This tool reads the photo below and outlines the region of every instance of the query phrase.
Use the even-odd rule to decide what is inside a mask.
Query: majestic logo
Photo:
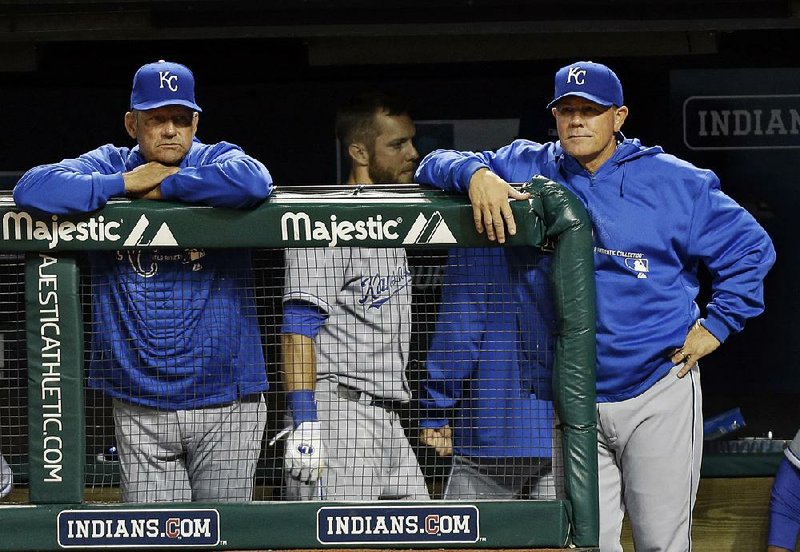
[[[317,515],[317,540],[323,544],[372,544],[395,543],[411,544],[434,543],[473,543],[479,540],[479,512],[476,506],[399,506],[393,507],[354,506],[350,507],[324,507],[319,509]]]
[[[64,510],[58,516],[58,545],[64,548],[133,547],[164,547],[177,546],[182,547],[217,546],[220,542],[220,531],[219,514],[217,510],[209,509],[183,510],[179,509],[147,510]]]
[[[176,75],[170,75],[170,71],[159,71],[160,84],[159,88],[163,89],[165,84],[169,90],[173,92],[177,92],[178,88],[177,82],[178,76]]]
[[[325,241],[330,248],[336,246],[340,241],[347,242],[354,240],[358,241],[373,240],[397,240],[399,236],[396,230],[402,219],[391,219],[384,221],[382,215],[370,216],[365,219],[350,221],[345,219],[341,220],[333,213],[328,222],[312,220],[308,214],[304,212],[295,213],[287,212],[281,218],[281,237],[283,241]],[[292,231],[292,238],[289,237],[290,227]]]
[[[3,217],[2,224],[2,235],[4,240],[29,241],[44,241],[48,243],[48,248],[53,250],[60,242],[81,241],[93,241],[97,242],[110,241],[117,241],[121,239],[118,231],[122,221],[107,221],[104,216],[92,217],[87,220],[78,222],[64,221],[60,220],[58,215],[52,215],[50,222],[36,219],[26,212],[6,212]]]
[[[567,83],[573,82],[578,85],[584,85],[585,81],[586,70],[582,69],[579,66],[569,67],[567,78]]]
[[[399,228],[403,221],[401,217],[385,220],[380,214],[356,220],[340,219],[336,214],[331,214],[328,220],[313,220],[309,214],[304,212],[287,212],[281,218],[281,240],[289,241],[323,242],[332,247],[351,241],[391,241],[400,239]],[[421,212],[402,242],[405,245],[412,244],[456,244],[456,240],[439,211],[435,211],[428,219]]]
[[[428,220],[421,212],[418,216],[402,243],[405,245],[414,244],[451,244],[458,243],[439,211],[435,211]]]
[[[144,236],[149,226],[149,221],[146,215],[142,214],[130,234],[123,243],[124,246],[133,247],[173,247],[179,245],[166,222],[162,223],[157,232],[149,239],[145,240]]]

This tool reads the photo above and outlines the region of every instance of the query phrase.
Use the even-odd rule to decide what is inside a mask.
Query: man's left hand
[[[516,235],[516,226],[509,200],[524,200],[530,197],[529,193],[519,191],[497,175],[486,168],[481,168],[473,174],[470,180],[468,194],[473,210],[473,216],[476,230],[479,234],[485,231],[488,239],[503,244],[506,240],[506,227],[509,235]]]
[[[159,200],[163,199],[160,188],[160,184],[142,195],[134,196],[140,199]]]
[[[441,428],[422,428],[419,435],[421,443],[434,448],[437,454],[441,456],[450,456],[453,454],[452,445],[452,431],[448,424]]]
[[[716,350],[720,345],[720,341],[697,321],[696,321],[688,333],[683,346],[672,353],[671,360],[675,365],[683,364],[683,366],[677,374],[679,378],[684,377],[697,363],[702,358]]]
[[[311,483],[318,480],[325,468],[327,455],[322,441],[321,424],[317,421],[302,423],[292,431],[285,444],[284,466],[292,478],[305,483]]]

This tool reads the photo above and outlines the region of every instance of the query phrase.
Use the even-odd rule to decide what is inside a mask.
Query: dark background
[[[799,68],[800,3],[793,1],[592,1],[562,0],[558,2],[462,0],[381,3],[362,0],[250,1],[31,1],[0,3],[0,181],[12,187],[17,173],[35,165],[78,155],[103,143],[129,144],[123,125],[133,72],[142,64],[160,59],[183,62],[196,73],[198,102],[203,108],[198,136],[205,142],[231,140],[265,163],[279,185],[328,184],[336,180],[333,117],[337,101],[362,89],[386,89],[409,98],[415,119],[521,118],[520,136],[543,141],[553,136],[546,105],[551,96],[553,71],[574,60],[590,59],[612,65],[624,84],[627,105],[632,108],[624,132],[719,173],[724,190],[751,209],[774,238],[779,260],[767,283],[767,312],[702,363],[706,416],[740,405],[749,426],[737,435],[760,436],[772,430],[776,437],[791,438],[800,423],[800,369],[796,361],[800,332],[796,311],[800,262],[794,262],[800,183],[792,171],[743,172],[731,166],[730,158],[689,151],[680,143],[680,128],[670,101],[671,72],[682,70]],[[788,84],[800,95],[800,82]]]

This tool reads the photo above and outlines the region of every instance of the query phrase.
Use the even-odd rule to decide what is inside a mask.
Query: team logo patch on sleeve
[[[479,512],[476,506],[403,506],[389,507],[356,506],[352,507],[323,507],[318,510],[317,519],[317,540],[323,544],[366,544],[399,543],[407,544],[422,543],[473,543],[479,540]]]
[[[58,516],[58,545],[64,548],[131,547],[187,547],[216,546],[220,541],[219,514],[217,510],[209,509],[183,510],[179,509],[161,510],[140,509],[142,510],[64,510]]]

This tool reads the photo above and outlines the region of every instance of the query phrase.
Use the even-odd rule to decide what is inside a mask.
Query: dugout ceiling
[[[244,1],[194,0],[148,1],[120,0],[109,2],[85,0],[0,0],[0,72],[41,71],[41,46],[54,43],[98,41],[203,41],[250,40],[298,43],[309,66],[364,64],[433,63],[528,60],[578,56],[590,44],[596,56],[709,54],[717,51],[720,33],[800,29],[800,3],[796,0],[722,0],[698,2],[690,0],[617,0],[613,1],[567,0],[554,1],[490,0],[411,0],[384,3],[366,0]]]

